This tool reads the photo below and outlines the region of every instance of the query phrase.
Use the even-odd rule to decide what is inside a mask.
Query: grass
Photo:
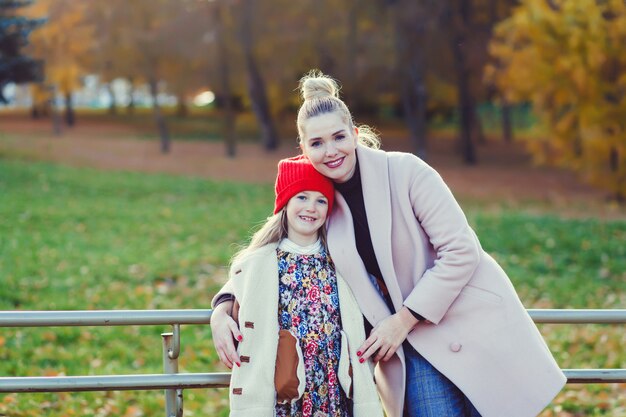
[[[30,164],[0,160],[0,309],[130,309],[209,308],[211,296],[224,278],[224,268],[233,250],[232,244],[241,240],[252,226],[271,211],[272,191],[270,187],[223,183],[163,176],[149,176],[127,173],[112,174],[90,170],[75,170],[44,164]],[[160,334],[164,329],[153,327],[108,329],[76,328],[3,330],[0,346],[0,374],[30,376],[45,374],[94,374],[156,372],[161,371]],[[10,403],[4,409],[0,399],[0,415],[4,410],[11,415],[63,416],[69,410],[80,411],[78,415],[99,415],[101,407],[90,414],[80,402],[84,397],[91,406],[105,394],[67,395],[64,401],[52,400],[56,395],[6,397]],[[216,358],[210,342],[208,329],[201,326],[184,326],[181,368],[197,372],[216,367]],[[111,393],[119,410],[106,415],[123,415],[126,411],[120,404],[134,403],[148,415],[161,414],[160,396],[153,393]],[[203,405],[204,415],[215,415]],[[23,414],[14,414],[17,410],[32,410]],[[134,340],[130,350],[127,340]],[[110,404],[103,399],[102,407]]]
[[[173,176],[106,172],[0,158],[0,310],[209,308],[211,297],[225,278],[225,268],[236,244],[244,241],[251,228],[271,212],[273,197],[272,187]],[[493,254],[509,274],[527,308],[622,308],[626,303],[626,222],[561,219],[555,216],[527,214],[516,210],[483,211],[470,207],[467,214],[486,250]],[[11,376],[155,373],[162,372],[160,333],[170,329],[154,327],[5,329],[0,333],[0,375]],[[117,392],[113,393],[13,394],[0,396],[0,416],[162,416],[164,402],[162,392]],[[543,325],[541,330],[562,367],[626,367],[626,333],[619,327]],[[542,416],[625,416],[623,386],[614,384],[568,387]],[[221,370],[206,326],[183,326],[180,372],[204,372]],[[186,390],[185,395],[185,416],[227,416],[227,390]]]

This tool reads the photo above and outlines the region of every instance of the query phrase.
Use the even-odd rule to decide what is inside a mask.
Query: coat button
[[[458,352],[460,351],[462,346],[461,344],[457,342],[452,342],[449,347],[452,352]]]

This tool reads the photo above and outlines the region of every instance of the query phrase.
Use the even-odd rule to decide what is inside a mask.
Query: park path
[[[76,166],[102,169],[176,174],[226,180],[260,183],[273,183],[275,176],[276,163],[279,159],[298,154],[295,141],[283,142],[275,152],[265,152],[258,144],[244,143],[238,145],[236,158],[226,158],[223,142],[178,141],[174,138],[170,154],[161,154],[157,141],[144,139],[129,127],[95,122],[82,123],[58,136],[51,135],[49,121],[14,120],[3,118],[0,129],[0,150],[13,155]],[[545,208],[563,215],[615,218],[626,218],[626,209],[608,202],[604,191],[589,186],[578,181],[572,173],[551,168],[533,166],[520,145],[491,142],[478,148],[479,165],[465,166],[454,151],[455,141],[439,137],[430,141],[429,163],[435,167],[457,196],[489,206],[527,206],[530,202],[534,209]],[[398,137],[383,137],[383,149],[408,151],[408,140]]]

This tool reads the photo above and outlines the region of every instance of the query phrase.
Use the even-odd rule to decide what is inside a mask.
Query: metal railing
[[[194,388],[218,388],[229,387],[230,373],[178,373],[178,359],[180,352],[180,326],[184,324],[210,324],[211,310],[115,310],[113,311],[0,311],[0,327],[102,326],[155,325],[172,325],[172,332],[162,334],[164,374],[83,376],[39,377],[0,377],[0,393],[70,392],[93,391],[142,390],[165,390],[166,404],[166,417],[183,417],[183,390]],[[530,309],[529,314],[536,323],[609,324],[626,324],[626,309],[616,310],[576,310],[572,309],[558,310]],[[626,369],[563,369],[569,383],[619,383],[626,382]]]

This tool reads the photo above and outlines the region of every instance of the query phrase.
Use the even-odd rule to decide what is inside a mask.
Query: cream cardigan
[[[270,244],[252,252],[231,266],[228,284],[213,300],[226,292],[233,294],[240,303],[239,318],[240,329],[244,338],[238,347],[239,354],[246,357],[246,362],[242,362],[240,368],[233,367],[230,390],[230,417],[274,417],[276,397],[274,382],[275,361],[278,342],[279,327],[277,314],[279,279],[276,252],[277,244]],[[373,379],[371,363],[359,364],[356,352],[365,339],[362,314],[349,288],[341,277],[337,276],[341,318],[342,322],[342,351],[340,361],[338,379],[347,394],[352,383],[354,408],[353,413],[354,417],[383,417],[382,410]],[[298,371],[300,381],[304,381],[302,362]],[[352,363],[352,379],[348,373],[348,366]],[[298,392],[302,393],[303,383]]]

